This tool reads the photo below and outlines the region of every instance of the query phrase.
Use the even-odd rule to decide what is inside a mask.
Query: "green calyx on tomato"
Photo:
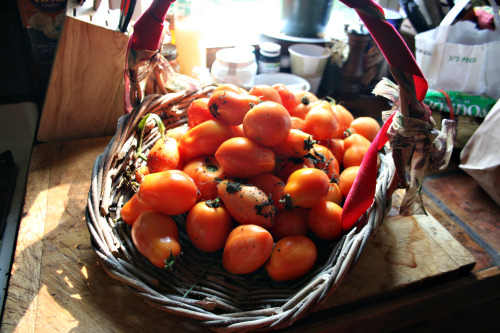
[[[309,136],[305,141],[304,139],[304,150],[306,150],[308,151],[312,149],[315,143],[316,145],[317,143],[318,142],[311,137],[313,136]]]
[[[151,118],[156,122],[159,129],[159,133],[161,134],[161,138],[164,142],[165,137],[164,136],[165,131],[165,127],[161,119],[158,115],[153,113],[148,113],[150,114],[145,115],[138,125],[138,128],[140,132],[136,153],[136,157],[138,157],[144,160],[147,160],[147,158],[142,152],[142,143],[144,132],[146,126],[145,126],[149,118]]]

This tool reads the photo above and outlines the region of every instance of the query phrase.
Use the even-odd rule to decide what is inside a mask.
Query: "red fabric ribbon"
[[[372,0],[340,0],[349,7],[355,9],[357,13],[371,34],[390,66],[394,68],[410,74],[412,76],[417,99],[421,102],[425,97],[428,88],[428,84],[414,58],[413,55],[395,28],[385,18],[383,9],[376,3]],[[372,206],[376,188],[378,151],[383,147],[388,140],[387,131],[392,121],[393,115],[386,122],[379,133],[373,141],[361,164],[360,169],[349,194],[344,204],[341,222],[343,231],[350,230],[364,213]]]

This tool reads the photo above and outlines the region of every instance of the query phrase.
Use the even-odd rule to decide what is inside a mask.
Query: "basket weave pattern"
[[[178,223],[183,253],[172,269],[161,270],[154,266],[135,249],[130,236],[130,227],[123,222],[116,222],[121,208],[134,192],[128,174],[130,166],[137,166],[139,162],[135,157],[138,140],[137,125],[144,115],[154,112],[161,117],[167,129],[183,125],[187,120],[187,108],[194,99],[209,96],[214,87],[209,86],[200,90],[162,95],[150,95],[130,113],[120,118],[116,133],[94,164],[86,214],[92,245],[108,275],[129,286],[149,304],[166,311],[197,320],[217,331],[235,332],[262,329],[276,329],[286,327],[307,314],[315,306],[321,303],[338,288],[353,264],[360,256],[368,240],[373,236],[383,220],[386,210],[391,201],[387,194],[395,168],[390,154],[382,155],[374,203],[362,219],[366,223],[355,227],[338,241],[320,246],[317,264],[308,275],[296,281],[285,283],[272,282],[262,270],[243,276],[232,275],[222,268],[220,253],[203,253],[190,244],[183,225],[185,216],[175,216],[174,220]],[[145,155],[160,136],[156,126],[146,126],[142,146]]]

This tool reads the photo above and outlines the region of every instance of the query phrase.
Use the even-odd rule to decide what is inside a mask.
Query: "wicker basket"
[[[227,273],[222,267],[220,253],[210,254],[200,252],[189,243],[183,224],[185,216],[173,217],[178,222],[183,254],[171,270],[160,270],[138,253],[131,242],[130,227],[122,222],[115,222],[121,208],[133,193],[129,180],[129,166],[138,166],[134,157],[138,143],[137,124],[146,113],[156,113],[162,118],[166,128],[178,127],[187,121],[187,106],[196,98],[209,96],[214,87],[208,86],[201,90],[161,95],[150,95],[131,113],[120,118],[115,136],[111,140],[103,153],[96,159],[92,174],[92,180],[88,198],[87,219],[93,247],[104,264],[104,268],[109,275],[129,286],[148,303],[157,308],[194,319],[215,330],[230,332],[264,329],[276,329],[286,327],[305,315],[314,307],[322,302],[338,288],[351,267],[360,256],[367,242],[375,233],[384,217],[391,200],[387,195],[391,180],[396,170],[390,154],[382,156],[374,204],[364,217],[365,225],[355,227],[338,241],[326,243],[319,247],[318,263],[308,275],[297,281],[277,283],[268,278],[263,269],[246,276],[237,276]],[[148,152],[152,145],[160,136],[157,126],[147,126],[142,144],[144,153]]]

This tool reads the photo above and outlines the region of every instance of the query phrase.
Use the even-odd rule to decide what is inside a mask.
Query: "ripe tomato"
[[[291,116],[295,116],[302,119],[305,119],[305,117],[313,105],[313,103],[318,101],[318,98],[313,94],[309,92],[301,91],[294,93],[294,94],[296,98],[296,105],[290,114]]]
[[[120,211],[121,217],[123,221],[130,225],[133,225],[137,218],[144,212],[150,210],[148,206],[141,203],[138,199],[137,193],[134,193],[130,199],[123,205]]]
[[[233,274],[248,274],[253,272],[265,264],[271,253],[273,246],[273,240],[269,231],[259,226],[258,225],[242,225],[235,228],[231,231],[226,241],[223,252],[222,260],[224,269]]]
[[[309,229],[319,238],[325,240],[332,240],[341,236],[341,225],[342,207],[335,203],[330,201],[322,201],[317,205],[310,209],[308,219]]]
[[[233,221],[230,215],[226,209],[220,205],[218,200],[212,200],[208,201],[203,201],[199,202],[192,207],[189,212],[186,219],[186,231],[189,238],[193,245],[200,250],[207,252],[214,252],[223,248],[228,235],[233,227]]]
[[[196,157],[209,155],[213,155],[223,142],[232,137],[232,131],[230,126],[219,120],[208,120],[191,129],[180,138],[179,145],[179,152],[183,162],[187,162]]]
[[[146,211],[140,215],[132,226],[131,233],[132,241],[139,252],[151,261],[156,267],[165,268],[172,266],[176,257],[181,253],[181,246],[179,242],[178,228],[175,222],[171,217],[155,211]]]
[[[295,107],[297,103],[296,100],[294,93],[290,90],[282,83],[278,83],[271,86],[277,91],[280,96],[282,105],[287,109],[289,113],[292,112]]]
[[[208,109],[208,104],[209,98],[203,97],[204,98],[199,98],[192,101],[187,110],[188,122],[187,121],[188,126],[193,127],[207,120],[215,119]]]
[[[215,157],[222,167],[226,174],[234,177],[247,178],[263,173],[269,172],[273,170],[275,166],[275,157],[274,153],[271,149],[260,145],[248,138],[240,137],[234,137],[222,143],[215,153]]]
[[[140,184],[143,180],[145,175],[150,174],[149,169],[147,165],[143,165],[135,170],[135,178],[136,182]]]
[[[182,135],[184,135],[191,127],[186,125],[182,125],[182,126],[175,127],[170,129],[166,131],[165,136],[168,138],[172,138],[179,142]]]
[[[233,132],[233,137],[244,137],[245,135],[243,128],[243,124],[242,124],[235,126],[231,126],[232,134]]]
[[[284,209],[284,205],[279,202],[282,195],[285,184],[281,179],[273,174],[269,173],[265,173],[249,178],[247,181],[248,184],[255,186],[263,191],[269,198],[273,203],[275,207],[279,210]]]
[[[295,157],[290,157],[282,163],[277,171],[277,175],[282,181],[286,182],[291,174],[297,170],[304,168],[315,168],[314,164],[311,160],[307,158]]]
[[[276,89],[269,85],[256,85],[249,90],[248,94],[251,95],[258,97],[261,101],[271,101],[279,104],[282,105],[282,101],[280,95]]]
[[[212,200],[217,198],[217,186],[219,181],[225,178],[225,175],[220,165],[213,156],[200,156],[186,163],[182,170],[194,180],[199,192],[199,200]]]
[[[297,129],[303,131],[304,125],[304,120],[300,118],[292,116],[290,117],[291,123],[291,128],[293,129]]]
[[[287,157],[303,157],[308,154],[310,150],[315,142],[310,134],[296,129],[291,129],[285,141],[279,144],[272,147],[275,153],[278,158]]]
[[[352,132],[357,133],[361,135],[371,141],[376,137],[381,128],[380,124],[374,118],[370,117],[358,117],[353,120],[350,124],[349,128]]]
[[[326,140],[331,138],[337,135],[338,129],[339,127],[337,118],[333,112],[331,105],[327,101],[316,102],[311,108],[307,114],[304,119],[304,131],[312,135],[315,140]]]
[[[360,167],[358,166],[353,166],[347,168],[343,170],[339,177],[338,183],[340,191],[341,191],[344,198],[346,198],[351,188],[356,177]]]
[[[209,110],[214,117],[223,121],[229,125],[234,126],[242,124],[245,114],[252,108],[260,102],[259,98],[253,95],[237,93],[230,91],[220,90],[218,91],[214,91],[210,97],[208,104]]]
[[[164,140],[162,139],[157,140],[148,154],[147,159],[147,164],[149,172],[152,173],[168,170],[175,169],[180,166],[180,156],[179,152],[178,143],[175,139],[166,137]]]
[[[323,170],[327,174],[330,179],[338,178],[340,171],[340,167],[338,162],[332,152],[326,147],[322,145],[318,144],[314,144],[310,152],[309,157],[313,162],[318,169]]]
[[[154,210],[167,215],[175,215],[185,213],[196,203],[198,196],[198,190],[194,182],[185,172],[178,170],[169,170],[146,175],[138,190],[138,198],[141,203],[150,207]]]
[[[339,123],[339,130],[336,136],[336,138],[344,139],[344,133],[349,127],[351,123],[354,118],[351,112],[349,111],[343,106],[339,104],[337,104],[332,106],[333,111],[337,118]]]
[[[372,143],[367,139],[361,135],[356,133],[352,133],[344,139],[344,153],[348,149],[353,146],[364,146],[369,147]]]
[[[344,139],[333,138],[331,139],[322,141],[319,143],[327,147],[333,154],[337,160],[337,161],[341,166],[342,164],[344,152]]]
[[[310,208],[316,206],[327,194],[329,188],[330,180],[326,173],[316,168],[304,168],[296,171],[291,174],[286,183],[283,197],[286,207],[295,207]]]
[[[274,224],[269,230],[275,241],[290,235],[307,235],[309,230],[308,223],[308,209],[302,208],[292,208],[290,209],[280,210],[276,212]]]
[[[248,91],[234,84],[230,83],[220,83],[222,84],[218,84],[216,88],[214,89],[212,93],[219,91],[231,91],[240,94],[248,94]]]
[[[313,267],[317,258],[317,248],[314,242],[306,236],[300,235],[293,235],[280,239],[275,245],[270,256],[269,261],[265,264],[265,269],[269,276],[275,281],[287,281],[297,279],[307,274]]]
[[[245,136],[264,146],[274,146],[285,141],[291,129],[291,122],[289,113],[282,105],[275,102],[264,102],[255,106],[250,110],[246,114],[243,121],[243,128]]]
[[[343,205],[342,204],[344,198],[339,186],[337,183],[330,183],[329,191],[324,199],[324,200],[333,202],[339,205]]]
[[[248,185],[243,185],[237,182],[233,182],[228,180],[222,180],[218,186],[218,194],[231,216],[240,224],[254,224],[265,228],[269,228],[273,225],[276,209],[273,203],[266,194],[260,189],[254,186]]]
[[[351,147],[344,152],[343,161],[343,166],[344,168],[348,168],[352,166],[360,166],[363,159],[365,155],[369,148],[370,147],[364,146],[358,146],[356,145]]]

